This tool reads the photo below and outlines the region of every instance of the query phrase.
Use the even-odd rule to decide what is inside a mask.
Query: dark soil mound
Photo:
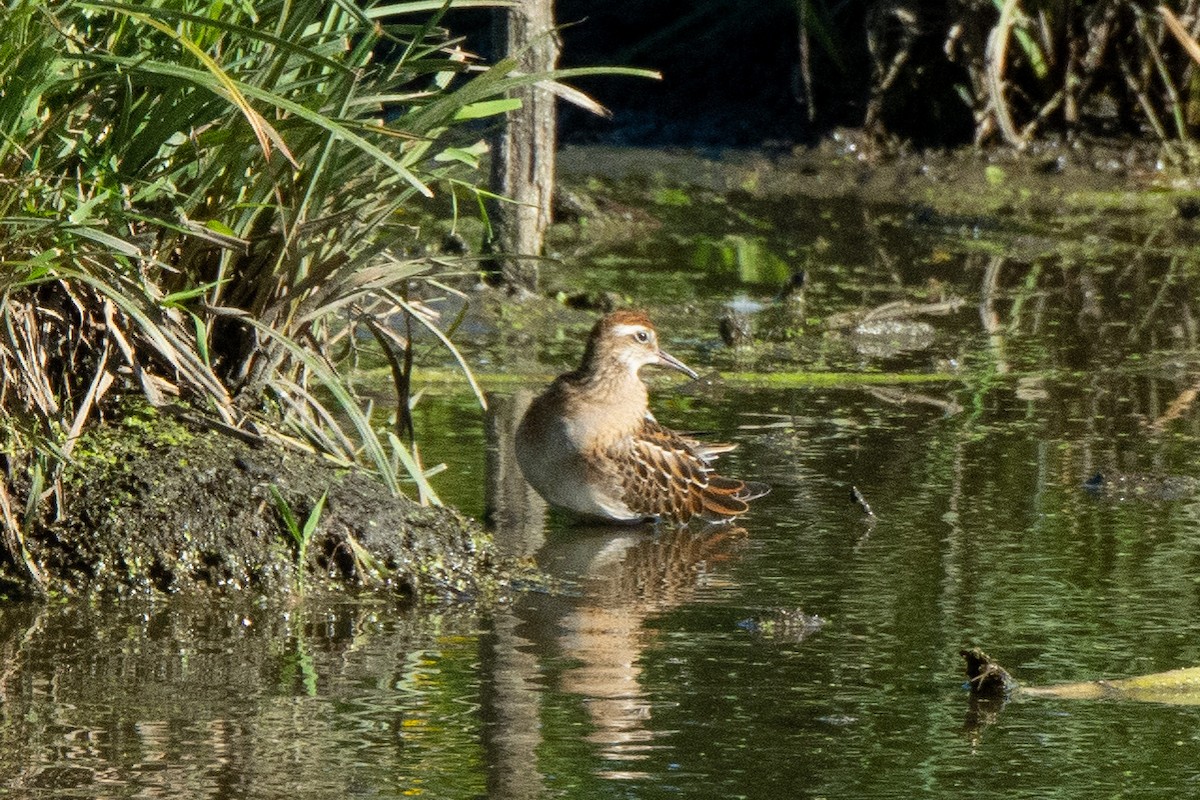
[[[396,498],[369,476],[269,442],[253,443],[152,412],[129,414],[121,422],[104,427],[76,449],[66,484],[67,517],[32,536],[28,546],[52,593],[175,593],[198,589],[249,590],[265,593],[340,589],[363,586],[396,593],[411,599],[472,597],[496,587],[499,571],[488,537],[477,524],[450,509],[424,507],[406,498]],[[284,522],[272,489],[277,490],[302,526],[323,493],[328,497],[302,566],[298,564],[298,549]],[[7,584],[20,585],[8,575]]]

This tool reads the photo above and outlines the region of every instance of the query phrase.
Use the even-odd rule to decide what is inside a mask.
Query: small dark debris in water
[[[876,516],[866,500],[857,487],[852,485],[850,488],[850,500],[860,508],[865,516],[872,517]]]
[[[783,302],[793,299],[802,299],[803,293],[807,283],[807,272],[803,269],[798,269],[793,272],[777,297],[778,301]]]
[[[1083,488],[1091,493],[1119,500],[1169,501],[1193,499],[1200,495],[1200,480],[1190,476],[1170,475],[1155,475],[1136,473],[1111,473],[1097,472],[1083,483]]]
[[[1176,209],[1179,216],[1185,220],[1193,220],[1200,216],[1200,198],[1196,197],[1181,197],[1176,202]]]
[[[967,712],[964,721],[964,730],[974,745],[978,745],[981,732],[996,721],[1016,687],[1016,683],[1002,666],[996,663],[979,648],[959,651],[966,663],[966,673],[968,680],[969,696]]]
[[[591,291],[587,292],[581,292],[564,297],[563,302],[567,307],[578,310],[595,311],[609,313],[624,304],[624,298],[618,293],[610,291]]]
[[[974,696],[996,699],[1005,699],[1017,685],[1006,670],[979,648],[963,649],[959,652],[966,662],[966,671],[970,692]]]
[[[737,623],[738,627],[765,639],[798,643],[820,630],[826,621],[818,615],[809,615],[798,609],[772,609],[768,614],[758,617],[744,619]]]
[[[747,315],[734,311],[728,311],[720,317],[718,324],[718,330],[722,340],[728,347],[739,347],[750,343],[753,338],[752,326]]]

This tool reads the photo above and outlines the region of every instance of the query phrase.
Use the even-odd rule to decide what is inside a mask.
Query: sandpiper
[[[649,410],[647,389],[638,372],[645,365],[667,366],[695,378],[697,373],[659,348],[656,330],[644,313],[618,310],[600,319],[591,330],[580,367],[557,378],[528,408],[515,435],[518,462],[527,480],[548,502],[586,516],[622,522],[662,519],[684,524],[695,518],[713,522],[729,520],[747,511],[748,502],[768,492],[766,485],[718,476],[710,466],[715,457],[734,448],[729,444],[706,444],[660,425]]]

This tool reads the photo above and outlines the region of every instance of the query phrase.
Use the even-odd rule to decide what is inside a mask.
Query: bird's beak
[[[669,367],[684,373],[694,380],[698,379],[699,375],[689,367],[679,360],[660,349],[657,351],[658,363],[663,366]]]

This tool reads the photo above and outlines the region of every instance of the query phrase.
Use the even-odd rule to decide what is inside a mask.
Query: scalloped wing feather
[[[711,520],[727,520],[746,512],[750,501],[770,490],[765,485],[721,476],[714,473],[710,463],[717,455],[733,449],[733,444],[706,444],[663,427],[651,419],[647,419],[638,433],[618,444],[619,451],[610,454],[614,460],[633,464],[634,468],[624,472],[622,483],[623,501],[638,513],[671,519],[682,524],[696,517]]]

